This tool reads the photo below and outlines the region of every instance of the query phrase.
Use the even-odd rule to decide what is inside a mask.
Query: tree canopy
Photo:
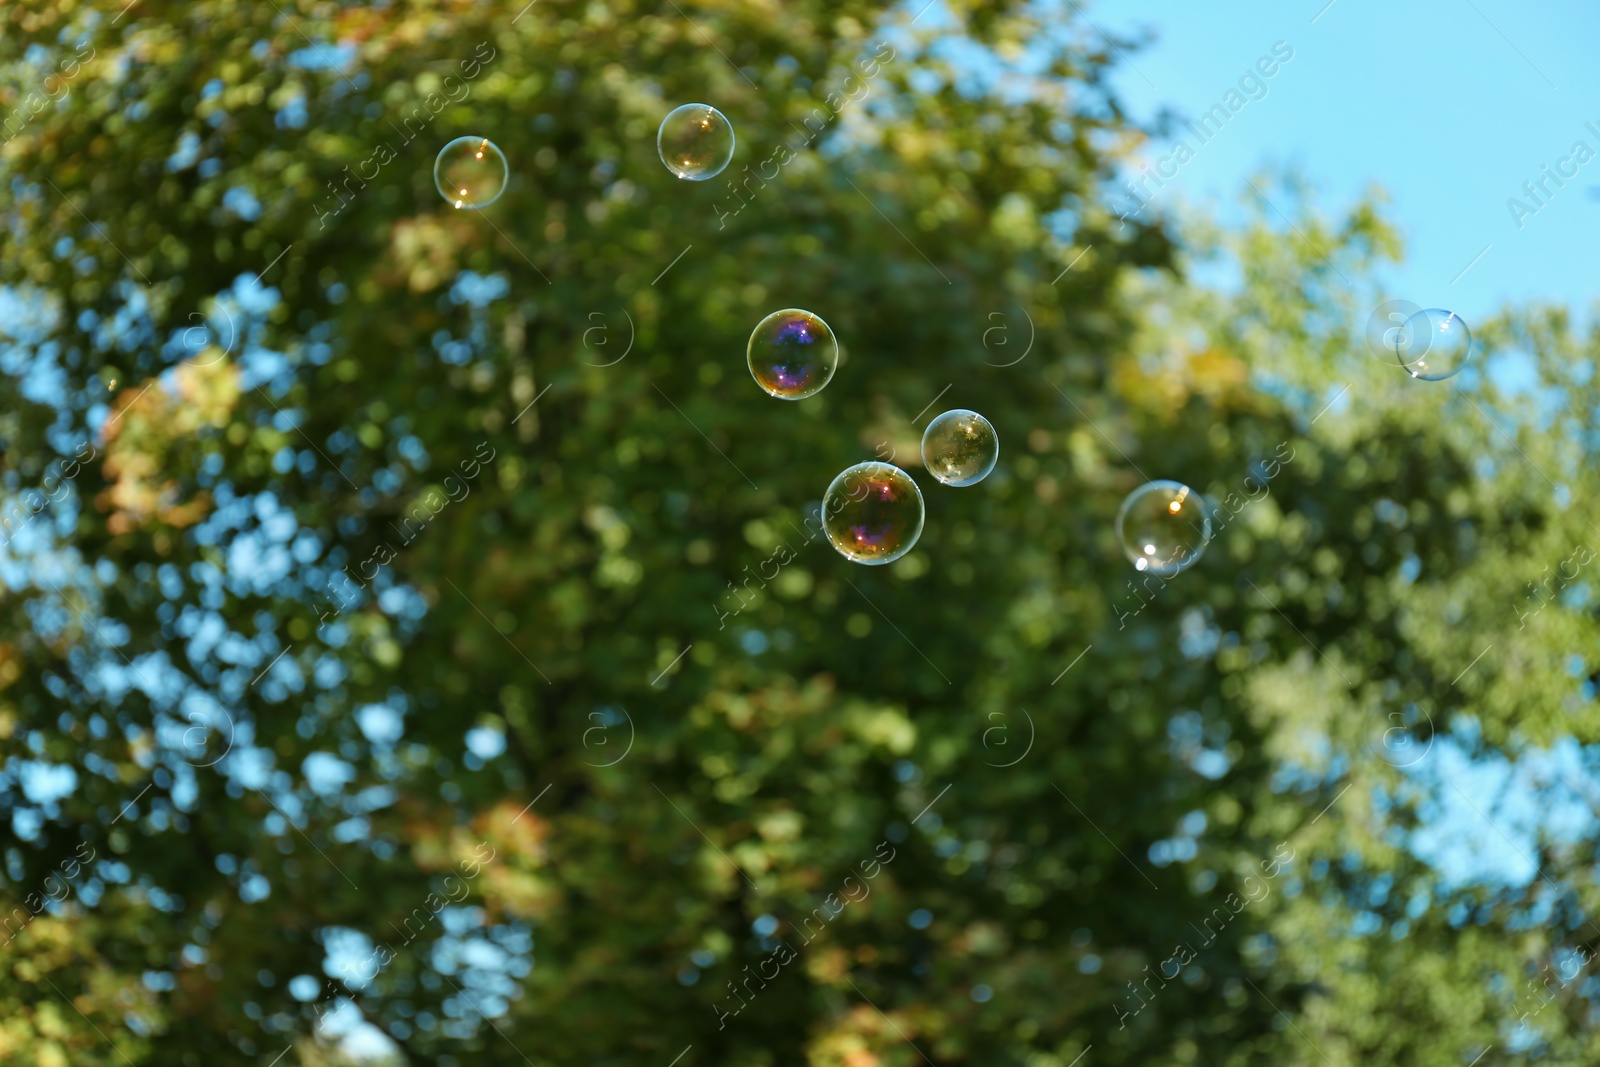
[[[1400,245],[1379,194],[1331,213],[1291,174],[1255,182],[1243,227],[1118,214],[1108,183],[1141,138],[1105,80],[1122,51],[1071,4],[593,3],[24,2],[0,13],[3,556],[0,560],[0,800],[4,823],[0,1061],[22,1064],[337,1064],[360,1050],[358,1020],[385,1035],[380,1054],[406,1064],[990,1064],[1468,1064],[1594,1064],[1596,856],[1588,838],[1533,829],[1525,877],[1450,877],[1420,843],[1461,796],[1493,834],[1510,827],[1460,768],[1562,750],[1584,771],[1599,727],[1590,587],[1598,340],[1556,307],[1513,308],[1474,329],[1474,363],[1457,379],[1419,382],[1373,358],[1364,334]],[[916,549],[885,568],[851,564],[817,535],[816,508],[836,473],[871,458],[909,470],[927,503]],[[1193,569],[1152,582],[1124,560],[1112,522],[1127,492],[1160,477],[1191,485],[1210,502],[1215,536]],[[824,392],[784,404],[746,380],[745,339],[763,315],[790,306],[817,312],[840,338],[842,362]],[[1000,465],[979,486],[946,489],[921,469],[921,427],[951,406],[982,411],[1001,437]],[[687,101],[714,104],[737,131],[733,165],[708,182],[680,182],[656,158],[660,118]],[[505,194],[482,211],[456,210],[434,190],[434,155],[461,135],[491,138],[510,164]]]

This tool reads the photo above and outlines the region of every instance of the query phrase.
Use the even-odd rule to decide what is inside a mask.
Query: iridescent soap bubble
[[[1138,570],[1162,577],[1170,577],[1186,569],[1199,559],[1211,537],[1211,521],[1201,497],[1186,485],[1171,480],[1155,480],[1138,487],[1124,499],[1115,520],[1116,533],[1125,553]]]
[[[877,565],[889,563],[908,553],[920,537],[925,515],[923,498],[914,480],[903,470],[888,463],[869,461],[851,466],[839,474],[828,487],[823,502],[823,525],[830,542],[846,558],[862,564]]]
[[[658,131],[658,153],[665,166],[679,178],[696,181],[707,180],[722,172],[732,159],[735,143],[733,128],[727,118],[715,108],[702,103],[690,103],[676,108],[665,117]]]
[[[800,400],[820,392],[827,385],[838,365],[838,344],[832,331],[820,317],[808,311],[791,308],[774,312],[763,319],[752,332],[747,347],[747,360],[750,371],[757,384],[772,397],[788,400]]]
[[[507,183],[509,172],[505,156],[494,143],[480,136],[459,137],[448,143],[437,156],[434,167],[434,179],[440,195],[458,209],[477,210],[487,206],[499,198]]]
[[[1394,337],[1395,354],[1400,365],[1415,378],[1431,381],[1444,380],[1460,372],[1470,358],[1472,343],[1469,327],[1453,312],[1438,307],[1419,311],[1410,317]]]
[[[922,438],[921,452],[925,467],[931,475],[944,484],[958,487],[973,485],[983,480],[995,467],[999,452],[998,436],[992,424],[980,414],[967,409],[954,409],[940,414],[929,423]]]

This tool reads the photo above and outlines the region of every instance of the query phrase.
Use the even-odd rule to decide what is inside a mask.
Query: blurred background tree
[[[1488,373],[1423,384],[1371,359],[1362,336],[1379,263],[1400,253],[1377,199],[1329,219],[1292,178],[1260,182],[1255,221],[1238,234],[1116,216],[1104,186],[1140,134],[1104,86],[1118,51],[1065,4],[784,5],[145,3],[18,3],[4,11],[3,439],[7,524],[0,662],[6,913],[0,1057],[11,1064],[333,1063],[360,1051],[406,1063],[1075,1064],[1466,1064],[1493,1046],[1500,1062],[1594,1063],[1593,980],[1565,965],[1595,944],[1591,844],[1548,838],[1520,879],[1454,879],[1418,847],[1458,762],[1593,738],[1595,630],[1583,587],[1525,589],[1597,532],[1591,524],[1595,336],[1577,337],[1561,309],[1518,309],[1479,330],[1480,364],[1521,368],[1515,389]],[[847,464],[891,456],[923,483],[928,525],[914,552],[882,570],[853,566],[806,533],[824,486]],[[1185,480],[1222,508],[1253,473],[1271,492],[1228,517],[1200,565],[1147,597],[1114,541],[1117,503],[1147,477]],[[838,376],[819,397],[783,405],[745,380],[744,342],[762,315],[792,305],[822,314],[845,348]],[[916,442],[927,417],[954,405],[986,413],[1002,437],[1001,466],[978,488],[948,491],[922,475]],[[733,120],[740,146],[725,176],[699,185],[674,180],[654,154],[659,118],[689,100],[713,103]],[[431,187],[436,150],[461,135],[490,136],[511,161],[506,194],[483,212],[454,211]],[[1551,963],[1563,971],[1548,1009],[1527,984]],[[1226,284],[1188,281],[1200,260],[1223,263]]]

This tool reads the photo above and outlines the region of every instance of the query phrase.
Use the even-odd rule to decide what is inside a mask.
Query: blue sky
[[[1443,0],[1404,4],[1388,0],[1230,0],[1226,5],[1162,3],[1155,0],[1104,0],[1081,8],[1097,28],[1120,36],[1153,29],[1156,41],[1124,58],[1113,82],[1138,119],[1150,120],[1163,106],[1192,119],[1213,106],[1280,40],[1294,53],[1266,83],[1266,96],[1247,103],[1155,196],[1158,210],[1209,202],[1231,218],[1248,175],[1265,164],[1294,165],[1310,180],[1326,208],[1345,207],[1371,183],[1384,185],[1392,197],[1388,212],[1405,237],[1407,262],[1392,278],[1394,296],[1458,311],[1468,323],[1481,321],[1509,301],[1548,299],[1582,310],[1596,294],[1595,238],[1600,222],[1600,71],[1592,47],[1600,37],[1600,5],[1563,0],[1531,7],[1508,0]],[[1568,156],[1579,139],[1597,154],[1549,198],[1519,229],[1505,201],[1514,196],[1537,208],[1521,187]],[[1172,152],[1171,142],[1157,139],[1142,154],[1152,162]]]

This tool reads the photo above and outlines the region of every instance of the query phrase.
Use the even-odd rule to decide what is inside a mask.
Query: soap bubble
[[[983,480],[995,467],[999,453],[998,436],[992,424],[980,414],[967,409],[954,409],[940,414],[929,423],[922,438],[921,452],[925,467],[931,475],[944,484],[958,487],[972,485]]]
[[[1395,352],[1401,366],[1415,378],[1430,381],[1444,380],[1460,372],[1470,357],[1472,341],[1468,327],[1454,312],[1437,308],[1421,310],[1410,317],[1395,338]]]
[[[494,143],[480,136],[465,136],[451,141],[438,153],[434,168],[435,183],[440,195],[458,209],[477,210],[488,206],[500,197],[507,183],[509,171],[505,156]]]
[[[707,180],[722,172],[732,159],[735,143],[733,128],[727,118],[715,108],[705,104],[691,103],[676,108],[664,118],[658,132],[658,153],[665,166],[680,178],[695,181]]]
[[[1199,559],[1211,537],[1211,524],[1203,500],[1188,486],[1169,480],[1155,480],[1138,487],[1125,498],[1116,517],[1115,526],[1118,539],[1135,569],[1162,577],[1170,577],[1186,569]]]
[[[823,502],[824,529],[834,548],[851,561],[871,565],[886,564],[908,553],[920,537],[925,517],[923,498],[914,480],[903,470],[887,463],[868,461],[851,466],[839,474],[828,487]]]
[[[828,384],[838,365],[838,345],[832,331],[820,317],[808,311],[790,308],[767,315],[753,330],[747,346],[747,360],[750,371],[757,384],[772,397],[789,400],[800,400],[818,393]]]

